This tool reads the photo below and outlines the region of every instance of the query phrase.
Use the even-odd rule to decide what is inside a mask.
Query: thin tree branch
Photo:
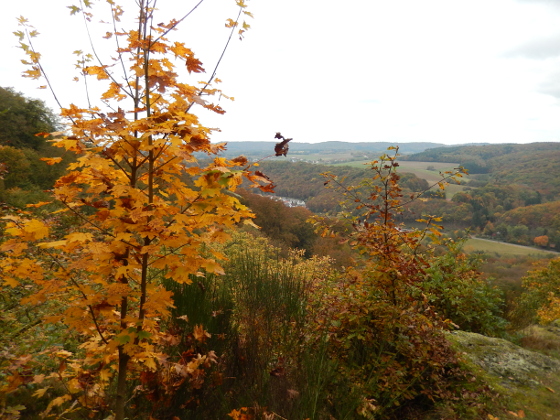
[[[84,20],[84,24],[90,45],[93,53],[99,64],[103,69],[104,72],[107,76],[112,81],[128,96],[132,97],[131,93],[130,93],[123,89],[121,84],[117,82],[113,76],[106,68],[98,54],[92,39],[87,19],[83,10],[84,10],[82,0],[79,1],[82,6],[82,16]]]
[[[173,30],[181,23],[191,14],[193,13],[195,9],[197,9],[204,0],[200,0],[192,9],[179,20],[177,21],[159,36],[156,39],[151,42],[150,46],[154,44],[160,40],[163,37]]]
[[[131,85],[130,84],[125,64],[124,63],[119,41],[119,37],[117,35],[116,21],[115,14],[116,13],[113,8],[113,5],[109,4],[111,11],[112,20],[113,26],[113,30],[118,53],[118,57],[117,59],[121,64],[124,79],[129,89],[129,95],[132,99],[134,93]]]
[[[231,40],[236,28],[243,9],[241,6],[234,25],[233,24],[227,41],[213,71],[211,76],[202,89],[199,90],[199,95],[205,91],[205,90],[215,78],[217,70],[223,58]],[[188,113],[194,104],[196,102],[192,102],[187,108],[185,112]]]

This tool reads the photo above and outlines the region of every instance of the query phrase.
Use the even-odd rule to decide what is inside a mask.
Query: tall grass
[[[461,387],[465,377],[456,364],[456,358],[441,333],[440,322],[432,317],[423,302],[408,307],[390,307],[370,289],[370,277],[363,281],[350,272],[342,274],[334,271],[327,259],[304,259],[301,253],[293,252],[286,259],[263,238],[255,238],[246,233],[235,233],[233,239],[220,250],[229,258],[224,265],[225,275],[194,278],[191,285],[166,284],[174,294],[175,307],[169,331],[182,333],[182,341],[172,349],[176,356],[195,353],[206,354],[212,350],[217,353],[218,361],[195,388],[184,383],[170,405],[153,414],[153,418],[206,419],[225,419],[234,410],[244,409],[255,419],[317,419],[398,418],[409,409],[434,405],[427,395],[440,400],[444,396],[454,397],[455,387]],[[194,327],[201,325],[212,335],[203,344],[192,339]],[[452,372],[453,380],[444,372]]]
[[[237,234],[223,251],[229,257],[224,266],[226,275],[194,278],[192,285],[180,285],[166,281],[166,287],[174,293],[175,306],[169,330],[184,330],[185,339],[175,351],[179,354],[192,344],[187,338],[195,325],[201,324],[213,336],[206,342],[207,350],[215,350],[220,360],[210,378],[220,378],[219,383],[208,381],[197,391],[196,402],[190,409],[177,410],[188,406],[183,402],[194,397],[185,390],[169,412],[180,413],[180,419],[223,419],[234,409],[247,406],[256,412],[267,412],[291,419],[303,418],[316,419],[325,417],[325,402],[336,376],[336,366],[328,356],[326,334],[308,329],[308,320],[312,317],[310,303],[311,284],[317,271],[324,268],[325,261],[304,260],[301,253],[295,251],[286,259],[280,258],[278,250],[270,246],[266,240],[245,234]]]

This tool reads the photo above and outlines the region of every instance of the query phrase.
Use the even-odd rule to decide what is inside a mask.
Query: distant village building
[[[276,201],[280,201],[285,205],[288,207],[306,207],[306,205],[305,201],[298,199],[287,197],[281,197],[277,196],[265,195],[267,197],[271,199]]]

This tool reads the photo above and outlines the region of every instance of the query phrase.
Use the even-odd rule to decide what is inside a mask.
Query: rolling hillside
[[[488,181],[498,184],[506,185],[515,184],[528,187],[538,191],[549,201],[560,198],[560,143],[533,143],[531,144],[517,144],[470,146],[461,146],[430,149],[416,154],[402,156],[403,160],[416,161],[449,162],[457,162],[469,170],[472,175],[488,174]]]

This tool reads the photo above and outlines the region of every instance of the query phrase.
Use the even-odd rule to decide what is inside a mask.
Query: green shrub
[[[483,278],[479,269],[482,262],[481,257],[475,254],[467,255],[462,252],[463,241],[450,245],[446,253],[433,259],[427,269],[425,279],[418,285],[418,291],[426,296],[430,304],[439,315],[451,321],[463,330],[489,335],[498,335],[504,332],[508,322],[503,318],[504,304],[503,293],[497,288],[490,285],[488,281]]]

